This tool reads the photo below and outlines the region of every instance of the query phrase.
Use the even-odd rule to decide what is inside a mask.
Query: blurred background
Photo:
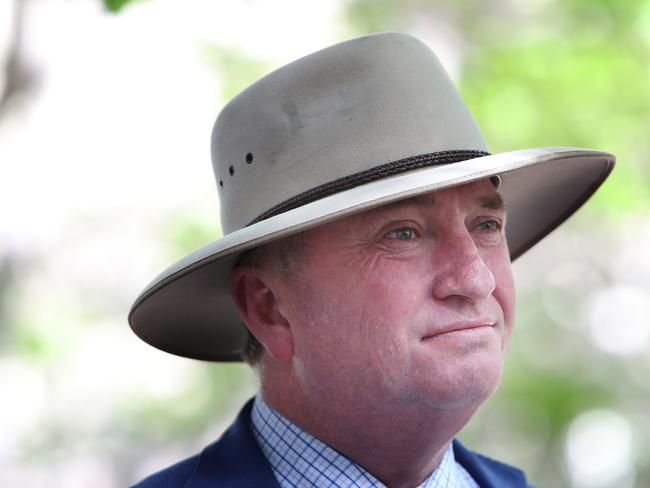
[[[436,0],[231,0],[224,2],[205,0],[1,0],[0,7],[0,393],[0,486],[17,487],[123,487],[216,439],[256,387],[254,376],[244,364],[206,364],[165,354],[141,343],[129,329],[125,317],[136,294],[164,267],[219,236],[218,204],[209,157],[210,130],[219,108],[243,87],[277,66],[348,37],[386,30],[408,31],[425,41],[440,57],[481,126],[493,152],[530,147],[560,145],[589,147],[614,152],[620,161],[612,177],[582,212],[515,263],[520,314],[502,387],[459,436],[474,449],[525,469],[531,481],[542,487],[650,487],[650,43],[650,0]]]

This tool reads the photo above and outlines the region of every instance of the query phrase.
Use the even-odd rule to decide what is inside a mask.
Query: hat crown
[[[479,129],[445,71],[431,50],[415,37],[398,33],[383,33],[353,39],[316,52],[274,71],[250,86],[224,107],[216,121],[212,134],[212,160],[221,202],[221,220],[223,231],[227,234],[246,226],[274,208],[312,190],[392,162],[416,156],[447,151],[488,151]]]

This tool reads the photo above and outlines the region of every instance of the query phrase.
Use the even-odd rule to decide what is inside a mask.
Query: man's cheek
[[[491,268],[495,281],[496,287],[493,295],[497,302],[503,315],[503,329],[501,332],[501,348],[504,354],[507,350],[515,320],[515,285],[511,265],[509,259],[500,259],[492,264]]]

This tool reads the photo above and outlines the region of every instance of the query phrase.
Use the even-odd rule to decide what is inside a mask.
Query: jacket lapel
[[[524,488],[528,487],[524,473],[520,470],[469,451],[458,441],[454,439],[453,444],[454,453],[456,461],[461,464],[477,483],[482,488]]]
[[[186,488],[280,488],[269,464],[259,447],[254,437],[250,426],[251,400],[244,407],[235,421],[219,440],[205,448],[201,454],[195,470],[185,484]]]

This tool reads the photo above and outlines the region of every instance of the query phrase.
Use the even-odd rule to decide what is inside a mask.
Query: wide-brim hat
[[[508,210],[507,238],[512,260],[518,257],[572,215],[602,183],[613,168],[615,156],[601,151],[563,147],[535,148],[490,155],[478,127],[433,52],[417,39],[401,33],[381,33],[336,44],[286,65],[254,83],[225,106],[216,121],[212,135],[212,158],[221,204],[222,237],[173,264],[150,283],[133,304],[128,320],[135,333],[148,344],[177,355],[212,361],[240,360],[247,334],[229,292],[229,276],[242,252],[342,217],[394,201],[496,176]]]

